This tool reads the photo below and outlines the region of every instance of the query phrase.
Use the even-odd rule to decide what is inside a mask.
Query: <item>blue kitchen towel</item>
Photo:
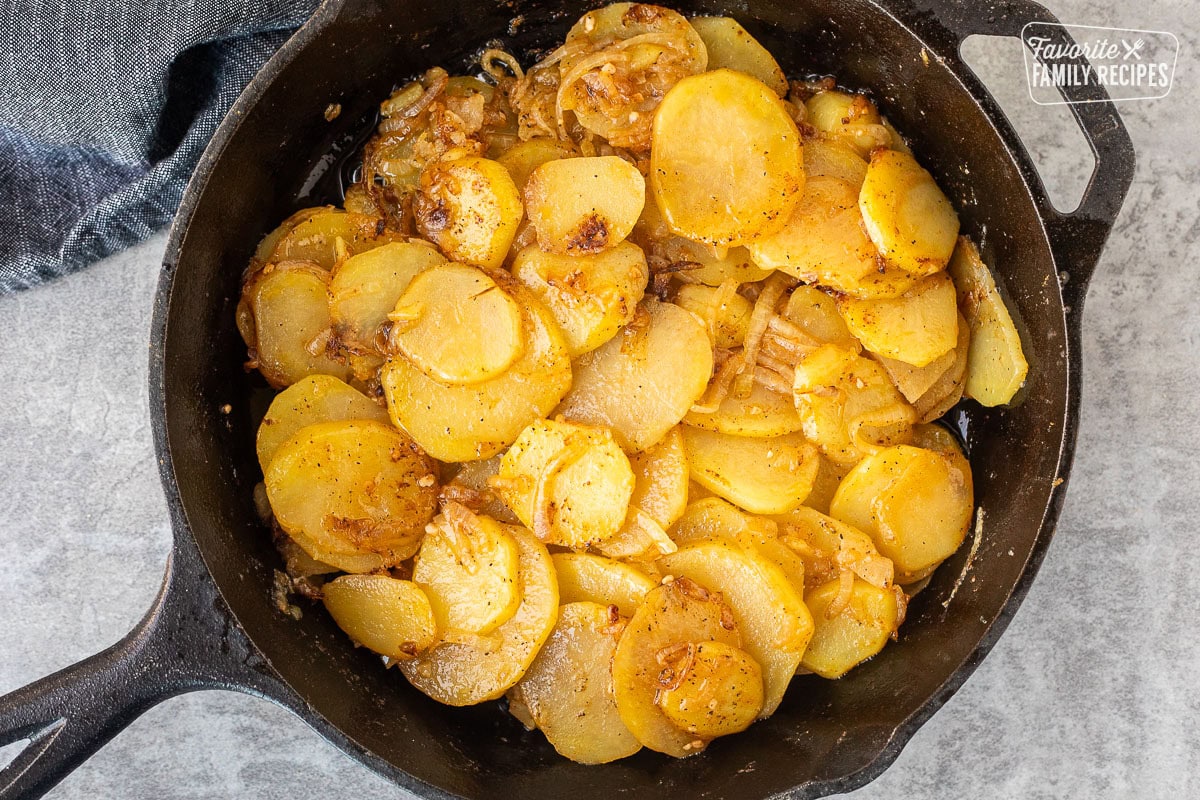
[[[316,7],[318,0],[8,0],[0,5],[0,294],[26,288],[77,269],[137,242],[168,223],[177,207],[188,178],[220,120],[256,71]]]

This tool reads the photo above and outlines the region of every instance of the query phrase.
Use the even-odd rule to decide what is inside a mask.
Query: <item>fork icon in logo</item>
[[[1131,44],[1126,40],[1122,39],[1122,44],[1125,48],[1125,52],[1123,58],[1126,60],[1133,58],[1140,61],[1142,57],[1140,52],[1144,44],[1144,40],[1139,38]]]

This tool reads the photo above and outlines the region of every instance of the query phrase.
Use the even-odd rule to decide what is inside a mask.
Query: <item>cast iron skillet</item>
[[[776,715],[684,762],[646,752],[612,765],[586,768],[558,758],[539,733],[528,733],[494,703],[471,709],[446,708],[421,695],[364,651],[356,651],[318,607],[294,622],[271,604],[272,571],[280,562],[253,510],[252,487],[261,478],[253,452],[255,380],[241,369],[245,352],[233,324],[240,275],[258,239],[294,208],[336,198],[341,158],[357,147],[377,105],[395,83],[435,64],[460,66],[489,39],[499,39],[526,57],[558,40],[589,4],[564,0],[515,0],[502,4],[448,0],[329,0],[253,81],[219,129],[187,189],[167,248],[151,338],[150,395],[158,457],[176,536],[162,591],[148,616],[127,638],[100,654],[0,699],[0,745],[27,738],[31,742],[0,775],[0,799],[39,797],[145,709],[170,696],[202,688],[236,689],[271,699],[290,709],[344,751],[421,797],[612,798],[629,792],[641,797],[815,797],[860,787],[886,769],[918,727],[963,683],[1008,624],[1044,556],[1062,503],[1078,423],[1080,315],[1086,285],[1132,178],[1134,159],[1129,138],[1104,91],[1071,89],[1072,109],[1098,161],[1079,209],[1069,215],[1054,211],[1022,145],[996,105],[959,57],[959,45],[968,34],[1017,35],[1024,23],[1054,18],[1029,0],[1004,0],[964,9],[944,0],[701,0],[676,4],[684,11],[731,13],[763,40],[789,74],[832,73],[849,86],[869,88],[955,203],[964,227],[1002,277],[1019,319],[1031,368],[1023,402],[1013,409],[988,411],[966,402],[954,413],[968,445],[985,524],[972,575],[954,592],[969,547],[939,569],[928,589],[916,598],[899,642],[840,681],[798,678]],[[330,102],[342,103],[342,115],[329,124],[322,114]]]

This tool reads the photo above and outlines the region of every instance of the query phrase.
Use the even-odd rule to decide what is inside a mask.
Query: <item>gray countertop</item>
[[[1200,243],[1200,159],[1196,154],[1198,30],[1185,2],[1128,5],[1111,0],[1063,0],[1049,5],[1066,22],[1173,31],[1182,45],[1176,81],[1170,98],[1121,105],[1139,154],[1138,175],[1091,287],[1085,316],[1083,415],[1073,476],[1056,537],[1027,599],[999,644],[965,686],[920,730],[891,768],[855,798],[1050,798],[1200,798],[1200,694],[1193,686],[1200,636],[1188,626],[1200,620],[1200,557],[1194,544],[1200,512],[1200,485],[1195,464],[1200,431]],[[81,273],[42,288],[0,300],[0,353],[7,409],[0,414],[0,541],[8,566],[0,572],[0,694],[113,644],[136,623],[158,589],[171,537],[148,426],[146,380],[149,319],[164,237],[160,236]],[[141,717],[51,793],[55,798],[392,798],[404,794],[339,752],[290,714],[261,699],[208,691],[167,701]],[[1013,117],[1056,197],[1078,196],[1091,162],[1062,109],[1034,106],[1026,94],[1020,47],[1012,40],[971,41],[965,51]],[[15,753],[0,748],[0,764]]]

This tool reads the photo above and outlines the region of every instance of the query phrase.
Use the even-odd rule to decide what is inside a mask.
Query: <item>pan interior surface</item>
[[[559,758],[538,732],[528,733],[495,702],[468,709],[447,708],[421,695],[364,649],[356,650],[320,608],[308,605],[297,622],[274,608],[271,577],[281,563],[254,509],[252,490],[261,477],[253,451],[255,424],[265,409],[262,383],[242,368],[246,353],[233,322],[242,271],[260,237],[296,208],[338,201],[343,168],[370,129],[377,106],[393,86],[434,65],[463,69],[480,47],[497,40],[529,64],[594,3],[547,2],[467,3],[454,0],[372,0],[346,9],[292,57],[268,65],[270,83],[242,116],[186,209],[163,346],[167,440],[187,525],[178,535],[192,535],[239,624],[296,694],[295,707],[318,728],[367,763],[426,796],[554,798],[669,797],[766,797],[798,787],[808,796],[852,788],[890,763],[913,728],[948,697],[995,639],[1023,592],[1022,574],[1029,562],[1035,565],[1049,536],[1055,482],[1069,441],[1068,342],[1055,267],[1023,170],[1004,138],[945,63],[922,56],[922,43],[890,13],[868,3],[832,0],[669,3],[683,12],[734,15],[772,52],[790,76],[833,74],[847,87],[868,90],[957,206],[963,225],[1005,284],[1022,331],[1031,371],[1020,405],[1000,412],[965,403],[951,415],[965,434],[985,524],[966,579],[959,581],[971,543],[938,570],[928,588],[915,599],[899,640],[839,681],[797,678],[777,714],[739,735],[717,741],[699,757],[678,761],[647,752],[602,768],[581,766]],[[342,114],[330,123],[323,113],[332,102],[341,104]]]

